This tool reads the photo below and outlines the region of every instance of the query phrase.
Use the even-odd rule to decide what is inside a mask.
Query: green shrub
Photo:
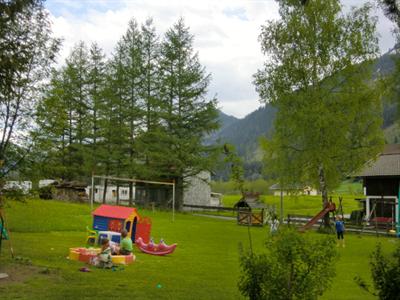
[[[371,268],[372,276],[375,288],[378,292],[379,299],[385,300],[394,299],[399,299],[400,295],[400,246],[397,246],[391,257],[387,257],[383,255],[381,245],[377,244],[376,248],[372,255],[371,264]]]
[[[49,186],[40,187],[38,191],[40,199],[53,199],[54,187],[51,185],[47,185]]]
[[[16,188],[9,188],[11,189],[6,189],[2,191],[2,193],[5,199],[10,200],[25,202],[27,196],[22,189]]]
[[[245,296],[251,299],[280,299],[284,300],[297,299],[317,299],[329,286],[332,280],[335,276],[335,262],[337,255],[334,238],[332,236],[322,235],[312,237],[311,235],[298,233],[295,229],[287,228],[279,231],[278,235],[269,238],[266,245],[266,252],[259,254],[250,253],[242,254],[240,259],[242,274],[238,286],[241,293]]]

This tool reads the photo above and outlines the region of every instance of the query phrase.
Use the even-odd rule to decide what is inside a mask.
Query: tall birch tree
[[[383,141],[381,130],[381,104],[379,90],[371,80],[370,62],[378,55],[378,41],[376,33],[376,18],[370,17],[371,5],[367,4],[359,8],[353,8],[349,14],[343,15],[339,0],[278,0],[280,20],[269,21],[265,24],[259,37],[263,53],[268,57],[264,67],[255,74],[255,84],[262,101],[272,103],[277,109],[274,137],[267,143],[266,154],[267,169],[279,178],[281,186],[302,185],[313,185],[321,191],[323,206],[328,204],[328,192],[335,188],[345,176],[357,170],[368,160],[374,157],[381,148]]]
[[[8,1],[0,0],[0,7],[0,178],[4,176],[17,167],[18,163],[24,159],[32,144],[31,136],[29,135],[35,110],[36,103],[41,94],[43,85],[50,71],[50,67],[59,48],[60,41],[52,37],[48,14],[43,5],[43,1],[38,0],[34,1]]]

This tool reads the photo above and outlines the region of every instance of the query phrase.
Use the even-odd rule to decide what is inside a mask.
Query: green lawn
[[[0,299],[103,299],[114,297],[121,299],[242,299],[236,287],[239,276],[238,249],[240,242],[247,248],[249,244],[247,228],[236,225],[234,221],[192,216],[193,215],[177,213],[175,222],[171,222],[171,212],[161,212],[139,211],[143,215],[151,217],[153,221],[152,236],[157,240],[162,237],[169,243],[178,242],[178,248],[172,255],[164,257],[151,256],[136,252],[138,261],[120,271],[103,270],[92,268],[92,272],[84,273],[77,271],[84,264],[66,259],[70,247],[83,246],[85,239],[85,228],[92,223],[88,205],[73,204],[51,201],[32,200],[26,203],[9,202],[6,212],[15,253],[21,259],[11,260],[9,250],[9,242],[4,242],[0,258],[0,271],[7,272],[13,275],[13,281],[0,280]],[[340,256],[337,263],[337,275],[331,289],[321,299],[375,299],[360,289],[352,279],[358,274],[370,282],[368,260],[378,238],[370,236],[360,236],[346,234],[347,247],[338,249]],[[261,252],[268,229],[264,228],[250,228],[254,251]],[[379,238],[385,250],[391,249],[399,242],[392,238]],[[314,234],[318,239],[318,233],[307,233]]]

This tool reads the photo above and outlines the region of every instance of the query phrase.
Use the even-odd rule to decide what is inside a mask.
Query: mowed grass
[[[318,213],[322,208],[322,199],[320,195],[316,196],[300,195],[290,195],[283,197],[283,204],[284,214],[285,218],[289,214],[307,215],[312,216]],[[354,199],[363,197],[362,196],[350,195],[340,195],[343,199],[342,204],[344,213],[350,215],[351,211],[360,209],[359,202]],[[260,196],[260,200],[265,203],[270,205],[274,205],[278,214],[280,213],[280,196],[264,195]],[[222,201],[224,206],[229,207],[233,207],[240,199],[242,195],[224,195]],[[339,205],[339,196],[333,196],[332,199],[335,203],[338,209]]]
[[[11,234],[13,248],[16,255],[23,258],[23,262],[30,261],[35,268],[27,275],[18,280],[0,282],[0,299],[106,299],[112,297],[120,299],[242,299],[236,285],[240,275],[238,244],[242,243],[245,249],[249,247],[248,227],[237,226],[234,221],[195,216],[178,213],[174,223],[171,219],[171,213],[158,211],[154,212],[140,210],[140,214],[153,218],[152,236],[158,241],[162,236],[168,243],[178,242],[178,247],[172,255],[164,257],[150,256],[136,251],[137,261],[120,271],[102,270],[91,267],[92,273],[82,273],[77,270],[85,264],[67,259],[68,248],[84,245],[86,233],[84,228],[92,222],[89,205],[49,201],[33,200],[26,203],[10,202],[5,211]],[[377,241],[381,242],[386,251],[392,250],[398,241],[392,238],[380,238],[346,234],[347,248],[338,248],[337,275],[331,288],[321,299],[374,299],[374,297],[359,288],[352,278],[358,275],[371,284],[368,261]],[[12,260],[9,251],[10,242],[5,241],[0,256],[0,271],[9,271],[26,267],[19,260]],[[269,229],[265,228],[250,228],[254,252],[261,252]],[[310,232],[316,239],[320,238],[319,234]]]

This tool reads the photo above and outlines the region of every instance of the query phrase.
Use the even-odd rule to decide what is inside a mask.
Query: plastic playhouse
[[[88,235],[87,240],[87,244],[94,247],[99,246],[103,239],[107,238],[111,242],[120,244],[121,239],[121,234],[122,230],[126,230],[133,243],[138,239],[148,242],[150,240],[151,224],[151,220],[148,218],[144,218],[139,215],[136,208],[107,205],[102,205],[92,212],[93,218],[93,229],[87,228]],[[100,253],[100,248],[89,248],[78,247],[74,248],[70,248],[69,255],[69,259],[90,263]],[[129,264],[135,261],[135,255],[131,254],[129,255],[112,255],[112,260],[113,264]]]
[[[102,205],[92,212],[93,218],[93,229],[87,228],[87,244],[92,247],[88,248],[78,247],[74,248],[70,248],[69,255],[69,259],[80,261],[87,263],[92,263],[100,252],[100,248],[92,248],[101,245],[103,239],[107,238],[110,242],[119,244],[121,240],[121,233],[124,229],[128,232],[128,236],[137,247],[144,253],[155,255],[166,255],[174,252],[178,244],[167,245],[162,241],[158,244],[154,244],[150,239],[151,225],[152,227],[151,219],[146,217],[144,218],[139,215],[136,208],[107,205]],[[129,264],[135,261],[136,258],[134,254],[128,255],[111,255],[112,264]]]
[[[131,238],[133,243],[140,237],[144,241],[148,243],[150,239],[151,225],[151,218],[142,218],[138,213],[136,208],[107,205],[101,205],[92,213],[93,217],[93,230],[98,231],[98,243],[103,238],[107,237],[110,241],[118,243],[120,242],[120,234],[123,229],[126,229],[130,238]]]

